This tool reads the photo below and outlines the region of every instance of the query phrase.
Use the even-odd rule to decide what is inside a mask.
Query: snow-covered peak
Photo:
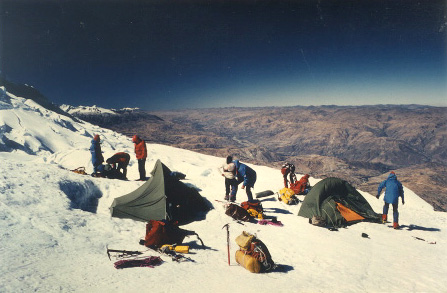
[[[95,105],[91,106],[77,106],[77,107],[65,104],[60,106],[61,109],[66,112],[72,115],[118,115],[115,111],[115,110],[99,107]]]

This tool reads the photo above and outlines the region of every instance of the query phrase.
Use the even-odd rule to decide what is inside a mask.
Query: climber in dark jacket
[[[393,207],[393,226],[396,230],[399,227],[398,222],[398,215],[399,217],[398,208],[398,198],[401,197],[402,199],[402,204],[405,204],[404,197],[404,193],[402,184],[397,180],[397,177],[393,171],[389,174],[388,178],[380,183],[376,197],[379,198],[381,192],[383,188],[386,188],[385,193],[384,200],[384,204],[382,217],[382,221],[385,222],[387,221],[387,216],[390,203]]]
[[[102,154],[100,143],[100,137],[99,135],[95,135],[91,142],[90,150],[92,157],[93,173],[97,173],[99,171],[97,167],[101,166],[104,161],[104,158]]]
[[[122,173],[125,179],[127,176],[127,167],[129,163],[130,159],[130,155],[124,152],[118,152],[111,157],[106,160],[107,163],[112,165],[112,168],[118,171],[123,170]]]
[[[254,188],[254,185],[256,181],[256,173],[253,169],[242,163],[238,160],[234,160],[233,163],[235,164],[236,170],[236,176],[238,183],[238,184],[242,182],[243,182],[242,187],[242,189],[246,189],[246,193],[248,198],[248,201],[253,201],[253,197],[252,195],[251,188]]]

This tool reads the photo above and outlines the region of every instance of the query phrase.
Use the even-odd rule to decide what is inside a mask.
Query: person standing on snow
[[[404,193],[402,184],[397,179],[397,177],[393,171],[391,171],[387,179],[381,182],[378,188],[378,192],[375,198],[379,198],[381,192],[383,188],[386,188],[385,193],[384,200],[384,204],[382,217],[382,221],[384,224],[387,220],[387,216],[390,203],[393,207],[393,225],[394,229],[399,228],[398,219],[399,214],[398,211],[398,201],[399,195],[402,199],[402,204],[405,205],[404,197]]]
[[[236,172],[236,176],[238,184],[242,182],[243,182],[242,189],[246,189],[246,192],[247,196],[249,202],[253,201],[253,197],[252,195],[251,188],[254,188],[254,185],[256,181],[256,173],[253,169],[242,163],[238,160],[234,160],[233,163],[235,164]]]
[[[134,144],[136,157],[138,161],[138,168],[140,176],[140,181],[145,181],[146,179],[145,163],[147,156],[147,150],[145,142],[138,135],[134,135],[132,139],[132,141]]]
[[[226,191],[224,200],[229,200],[233,202],[236,200],[236,196],[237,188],[238,183],[235,178],[235,164],[232,162],[233,160],[232,156],[227,156],[226,160],[226,164],[225,164],[221,167],[223,171],[221,175],[225,177],[225,189]]]
[[[104,161],[104,158],[102,154],[100,143],[100,137],[99,135],[95,135],[91,142],[90,151],[92,156],[93,172],[95,174],[99,171],[98,167],[101,166]]]
[[[282,166],[281,170],[282,176],[283,174],[284,184],[285,188],[288,188],[288,182],[287,177],[289,174],[290,183],[291,187],[296,181],[295,166],[292,164],[287,162]]]

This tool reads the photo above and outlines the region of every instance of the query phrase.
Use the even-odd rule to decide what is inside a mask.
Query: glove
[[[380,195],[378,194],[377,193],[376,198],[379,199]]]

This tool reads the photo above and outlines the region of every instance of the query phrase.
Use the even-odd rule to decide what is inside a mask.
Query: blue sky
[[[385,104],[421,104],[447,106],[447,36],[446,1],[384,1],[376,0],[354,1],[247,1],[202,1],[198,0],[168,1],[21,1],[3,0],[0,5],[1,71],[10,81],[31,84],[54,102],[76,105],[96,105],[110,108],[133,107],[154,110],[206,107],[314,105],[331,104],[342,105]]]

